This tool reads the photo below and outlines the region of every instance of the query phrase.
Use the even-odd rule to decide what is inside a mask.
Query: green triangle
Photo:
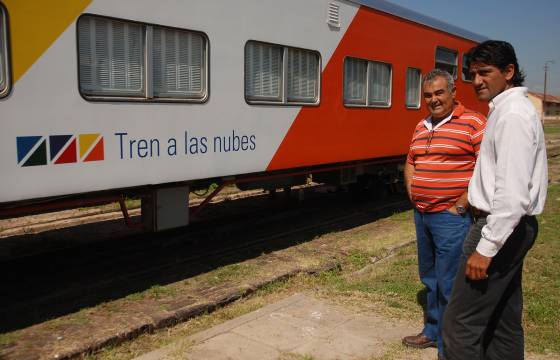
[[[47,157],[46,140],[43,140],[43,141],[35,151],[22,166],[24,167],[29,166],[46,165],[47,163]]]

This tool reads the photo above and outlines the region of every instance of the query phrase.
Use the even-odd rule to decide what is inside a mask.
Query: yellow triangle
[[[99,133],[95,134],[81,134],[80,133],[79,138],[80,158],[83,159],[83,158],[86,153],[91,147],[96,140],[97,140],[100,135]]]
[[[11,62],[14,84],[38,59],[51,45],[77,18],[93,0],[59,0],[46,3],[44,0],[1,0],[8,12],[11,55]]]

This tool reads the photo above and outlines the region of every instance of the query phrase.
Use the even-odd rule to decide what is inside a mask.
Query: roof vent
[[[340,28],[340,19],[339,12],[340,6],[334,2],[330,2],[328,8],[327,22],[330,26],[338,28]]]

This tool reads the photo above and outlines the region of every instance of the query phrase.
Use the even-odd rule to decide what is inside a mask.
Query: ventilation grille
[[[340,6],[334,2],[330,2],[328,8],[327,23],[331,26],[338,28],[340,28],[340,19],[339,12]]]

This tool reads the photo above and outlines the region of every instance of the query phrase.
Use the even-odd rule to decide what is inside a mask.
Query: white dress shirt
[[[542,125],[534,107],[527,97],[527,87],[515,87],[502,92],[491,100],[489,104],[490,109],[484,137],[481,145],[480,152],[468,190],[469,204],[488,213],[487,223],[482,230],[482,237],[476,249],[482,256],[493,257],[499,251],[524,215],[536,215],[542,213],[546,198],[548,179],[546,150]]]

